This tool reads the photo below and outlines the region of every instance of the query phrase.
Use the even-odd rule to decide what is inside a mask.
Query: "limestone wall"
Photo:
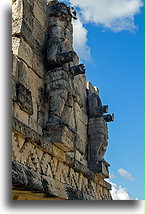
[[[73,51],[72,37],[73,33],[72,22],[72,18],[76,18],[74,12],[64,4],[56,1],[34,0],[12,0],[12,44],[13,58],[12,81],[12,110],[13,114],[12,139],[12,156],[13,200],[112,200],[110,192],[112,186],[103,179],[109,177],[108,170],[109,165],[104,159],[105,152],[108,144],[108,139],[107,122],[112,121],[112,115],[102,115],[107,112],[101,102],[97,91],[86,79],[84,66],[79,64],[79,60],[77,54]]]

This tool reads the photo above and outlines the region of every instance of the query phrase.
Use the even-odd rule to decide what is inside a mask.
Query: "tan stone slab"
[[[44,44],[45,34],[45,29],[39,22],[36,18],[34,18],[33,23],[33,27],[32,34],[37,41],[38,41],[40,45],[43,45]]]
[[[22,39],[15,37],[13,37],[12,40],[12,46],[13,54],[17,56],[19,58],[26,62],[29,66],[30,67],[32,68],[33,52],[30,46]]]
[[[14,109],[13,116],[15,117],[25,124],[28,125],[29,115],[24,111],[20,109],[19,105],[15,102],[14,103]]]
[[[37,18],[41,25],[45,28],[46,27],[45,16],[45,10],[43,6],[40,2],[41,1],[35,1],[34,4],[33,13],[35,17],[36,18]]]
[[[64,151],[57,147],[58,146],[53,145],[52,150],[53,148],[53,153],[56,158],[61,161],[64,162],[66,161],[66,156]]]

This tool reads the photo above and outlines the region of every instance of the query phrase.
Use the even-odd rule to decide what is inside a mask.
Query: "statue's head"
[[[51,0],[53,1],[49,1],[47,5],[48,5],[48,16],[51,17],[59,17],[61,19],[65,19],[71,21],[72,18],[77,19],[76,16],[76,12],[73,7],[69,7],[64,3],[60,3],[56,0]]]

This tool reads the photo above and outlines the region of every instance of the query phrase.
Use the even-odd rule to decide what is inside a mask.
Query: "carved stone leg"
[[[74,147],[73,143],[75,139],[75,134],[74,130],[70,127],[69,126],[68,121],[69,123],[70,112],[72,109],[72,100],[71,96],[68,96],[68,92],[66,90],[60,89],[56,89],[52,91],[50,91],[49,96],[49,112],[48,121],[46,126],[46,130],[44,133],[45,137],[48,141],[53,143],[57,146],[61,148],[63,150],[68,152],[69,151],[73,151]],[[65,110],[66,117],[65,118],[63,118],[62,114]],[[67,120],[65,121],[64,119],[65,119]]]
[[[68,98],[65,105],[62,115],[62,118],[65,122],[66,120],[66,122],[69,126],[71,114],[73,105],[73,98],[71,94],[70,95],[69,93]]]
[[[68,92],[66,90],[60,89],[56,89],[49,92],[49,107],[48,120],[47,125],[51,124],[55,124],[54,125],[58,123],[61,123],[62,118],[61,120],[62,113],[64,109],[65,104],[68,97]]]

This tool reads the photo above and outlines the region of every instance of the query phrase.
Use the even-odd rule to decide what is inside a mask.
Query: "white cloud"
[[[74,49],[77,53],[79,56],[81,61],[84,62],[86,61],[90,61],[90,49],[87,45],[87,33],[88,33],[86,29],[84,28],[82,23],[80,19],[79,20],[79,16],[78,19],[73,21],[73,25],[74,37],[73,36]]]
[[[117,177],[113,174],[114,173],[109,172],[109,179],[111,180]]]
[[[78,20],[74,21],[74,48],[78,54],[82,62],[90,61],[91,58],[90,53],[90,49],[87,44],[88,39],[87,38],[87,30],[84,26],[83,24],[88,23],[92,23],[97,25],[95,26],[100,26],[104,29],[110,29],[115,32],[123,31],[124,30],[133,31],[137,29],[137,26],[135,25],[134,18],[136,14],[140,12],[140,8],[144,5],[142,0],[88,0],[67,0],[65,1],[70,2],[73,7],[77,7],[79,9],[77,10],[78,16]]]
[[[130,173],[125,170],[121,168],[122,169],[119,169],[117,170],[120,176],[121,176],[127,179],[128,180],[134,180],[134,179]]]
[[[80,8],[80,12],[79,13],[84,23],[93,23],[97,25],[104,26],[102,27],[108,28],[116,32],[124,30],[134,31],[136,28],[134,21],[134,16],[138,13],[139,13],[140,9],[143,5],[143,1],[141,0],[89,0],[69,0],[74,7],[78,7]]]
[[[135,200],[128,194],[130,193],[128,193],[126,188],[121,187],[121,186],[122,185],[118,186],[114,183],[110,182],[110,183],[112,186],[112,187],[111,193],[113,200]]]

